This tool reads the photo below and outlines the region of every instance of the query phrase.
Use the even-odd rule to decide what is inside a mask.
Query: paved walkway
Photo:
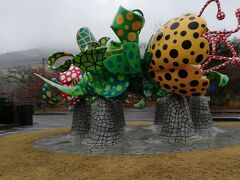
[[[72,113],[70,112],[65,115],[59,114],[61,115],[33,115],[33,126],[27,126],[17,127],[5,130],[0,130],[0,137],[3,136],[9,135],[22,132],[27,132],[43,130],[65,127],[69,127],[71,126],[72,118]],[[153,121],[154,117],[154,111],[155,111],[154,107],[147,107],[143,109],[138,109],[134,108],[130,109],[125,109],[124,112],[125,117],[126,121],[141,121],[146,120]],[[239,114],[224,114],[224,116],[229,118],[233,117],[235,118],[240,116]],[[214,117],[223,117],[223,114],[214,114]]]
[[[173,152],[179,152],[200,150],[204,150],[212,148],[218,148],[236,145],[236,144],[240,144],[240,128],[232,128],[226,127],[219,129],[215,127],[208,131],[200,135],[193,136],[193,137],[185,142],[176,142],[170,139],[165,139],[159,135],[159,129],[154,126],[131,126],[126,128],[122,133],[122,141],[113,146],[90,146],[85,144],[83,139],[78,138],[68,135],[64,135],[50,136],[36,141],[32,144],[34,148],[50,151],[62,153],[79,154],[118,154],[122,155],[127,154],[159,154]]]

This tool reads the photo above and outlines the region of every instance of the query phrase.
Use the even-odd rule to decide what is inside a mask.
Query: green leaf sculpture
[[[207,78],[211,80],[212,79],[217,79],[218,85],[219,87],[223,87],[227,85],[229,81],[229,77],[226,75],[220,73],[216,71],[213,71],[207,74]]]

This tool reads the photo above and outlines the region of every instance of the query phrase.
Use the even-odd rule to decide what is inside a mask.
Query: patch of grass
[[[205,151],[201,151],[178,153],[172,153],[160,155],[128,155],[124,156],[118,155],[112,155],[96,156],[90,155],[86,156],[56,153],[31,148],[31,142],[38,139],[51,135],[67,133],[71,130],[68,128],[63,128],[54,130],[39,132],[20,134],[0,138],[0,179],[29,179],[33,180],[38,179],[100,179],[104,180],[109,179],[142,179],[146,180],[157,179],[204,179],[240,179],[240,145],[221,149],[213,149]]]
[[[131,121],[127,122],[127,125],[130,126],[140,126],[151,125],[154,123],[151,121]]]
[[[228,122],[224,121],[226,122],[217,122],[216,124],[220,126],[234,127],[240,127],[240,122]]]

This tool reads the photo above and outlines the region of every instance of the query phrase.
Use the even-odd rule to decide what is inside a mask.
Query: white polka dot
[[[65,80],[65,75],[61,75],[60,78],[61,80]]]
[[[68,76],[72,73],[68,71],[66,74],[67,74]]]
[[[70,76],[72,76],[72,78],[76,78],[77,74],[76,76],[76,73],[74,73]]]
[[[71,81],[72,80],[69,76],[67,79],[67,81]]]

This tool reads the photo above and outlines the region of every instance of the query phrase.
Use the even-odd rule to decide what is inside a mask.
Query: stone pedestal
[[[112,100],[112,101],[115,106],[116,111],[117,123],[117,127],[120,129],[118,130],[123,130],[126,125],[125,119],[124,117],[123,106],[121,101],[119,100]]]
[[[160,136],[174,140],[175,142],[179,141],[183,141],[195,135],[193,127],[192,120],[188,104],[186,97],[184,97],[176,95],[171,95],[159,99],[159,105],[157,111],[157,116],[159,113],[160,117],[156,117],[157,120],[156,123],[160,124],[159,125],[160,132]]]
[[[72,136],[76,136],[82,138],[80,137],[84,137],[89,133],[90,125],[90,111],[89,107],[86,102],[85,100],[80,100],[82,101],[77,102],[74,108],[73,113],[73,118],[72,123],[71,134]]]
[[[116,107],[113,102],[114,101],[103,98],[97,98],[91,105],[91,124],[89,134],[90,132],[90,137],[85,139],[83,142],[84,144],[95,145],[112,145],[120,141],[121,137],[119,131],[117,119],[118,121],[118,119],[116,111]]]
[[[155,113],[154,121],[154,125],[162,125],[160,124],[164,122],[163,121],[164,117],[168,116],[166,114],[167,111],[166,111],[168,107],[167,101],[167,97],[165,96],[163,97],[159,97],[156,102]]]
[[[198,131],[205,130],[213,127],[214,126],[213,121],[210,110],[209,105],[209,98],[208,98],[205,96],[191,96],[190,98],[189,105],[191,114],[194,127],[195,130]]]

